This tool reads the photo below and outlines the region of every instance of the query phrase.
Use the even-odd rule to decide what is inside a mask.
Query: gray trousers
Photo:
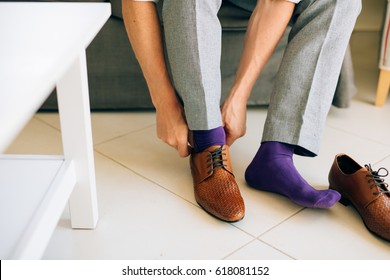
[[[326,118],[334,95],[344,56],[358,15],[361,9],[361,0],[302,0],[295,8],[291,21],[292,28],[282,62],[277,75],[264,128],[262,141],[277,141],[297,145],[295,153],[308,156],[314,156],[318,153]],[[217,16],[222,0],[163,0],[163,14],[166,44],[175,87],[183,101],[187,122],[191,130],[205,130],[214,128],[222,125],[220,108],[221,88],[220,60],[221,56],[221,27]],[[252,10],[256,4],[256,0],[228,0],[242,8]]]

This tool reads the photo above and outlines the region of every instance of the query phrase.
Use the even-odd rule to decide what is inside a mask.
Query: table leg
[[[68,70],[57,84],[57,94],[59,111],[65,160],[73,160],[76,172],[77,182],[69,201],[71,216],[71,220],[72,228],[95,228],[98,220],[98,214],[96,188],[91,123],[88,84],[86,57],[85,50],[83,50],[76,61],[72,64]]]
[[[390,71],[381,69],[383,70],[380,70],[380,74],[378,84],[376,99],[375,104],[377,106],[383,106],[386,100],[390,86]]]

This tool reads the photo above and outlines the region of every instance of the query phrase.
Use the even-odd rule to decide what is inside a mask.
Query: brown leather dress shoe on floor
[[[388,189],[388,184],[384,182],[383,177],[387,176],[388,172],[385,168],[381,168],[377,171],[373,171],[370,165],[361,166],[347,155],[343,154],[338,154],[335,158],[329,174],[329,178],[330,188],[339,192],[342,196],[340,202],[346,206],[352,204],[359,213],[369,231],[390,242],[390,192]]]
[[[205,211],[218,218],[224,221],[231,222],[235,222],[240,220],[244,217],[245,209],[244,203],[238,186],[235,180],[232,170],[228,146],[212,146],[201,152],[197,153],[192,153],[190,159],[190,164],[194,185],[195,198],[198,203]]]

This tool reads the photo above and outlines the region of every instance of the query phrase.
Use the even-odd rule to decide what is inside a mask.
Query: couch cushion
[[[122,19],[122,0],[110,0],[111,5],[112,15],[118,18]]]
[[[222,27],[225,30],[246,30],[246,29],[251,12],[249,12],[236,6],[225,1],[224,1],[218,14]]]

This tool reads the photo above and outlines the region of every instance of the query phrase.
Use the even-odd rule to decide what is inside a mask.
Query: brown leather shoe
[[[232,170],[228,146],[212,146],[202,152],[196,153],[192,153],[190,159],[190,164],[194,185],[195,198],[199,205],[206,211],[212,215],[224,221],[231,222],[235,222],[240,220],[244,217],[245,209],[244,202],[241,196],[239,188],[235,180]]]
[[[370,165],[361,166],[347,155],[343,154],[338,154],[335,158],[329,174],[329,178],[330,188],[339,192],[342,197],[340,202],[346,206],[352,204],[356,209],[360,215],[365,225],[371,232],[390,242],[390,192],[388,189],[388,184],[384,182],[383,177],[387,176],[388,172],[385,168],[381,168],[377,171],[373,171]],[[379,173],[384,171],[384,175]]]

